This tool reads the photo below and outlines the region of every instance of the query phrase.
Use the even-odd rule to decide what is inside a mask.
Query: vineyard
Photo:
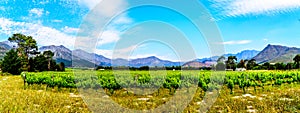
[[[204,91],[210,91],[217,90],[221,89],[223,85],[230,89],[232,94],[236,90],[242,90],[245,94],[247,90],[252,87],[255,92],[257,88],[264,89],[265,86],[271,86],[275,87],[284,84],[300,83],[300,72],[296,71],[260,71],[238,72],[226,72],[226,77],[224,72],[220,72],[192,71],[188,72],[178,71],[154,71],[150,73],[147,71],[133,71],[129,72],[125,71],[109,71],[87,72],[82,71],[77,73],[69,72],[35,73],[26,73],[26,82],[29,86],[35,84],[41,85],[45,85],[51,88],[57,87],[58,88],[76,88],[76,87],[84,89],[94,89],[96,90],[102,88],[111,93],[117,90],[134,88],[147,89],[157,89],[162,88],[169,89],[170,93],[175,93],[176,89],[181,88],[188,88],[193,85],[196,85]]]
[[[115,71],[91,71],[77,70],[64,72],[51,72],[25,73],[26,77],[22,79],[23,77],[15,77],[6,76],[0,77],[0,84],[4,88],[0,95],[16,100],[21,104],[16,108],[11,104],[1,104],[0,109],[7,111],[21,111],[25,109],[31,111],[50,112],[54,108],[58,111],[70,111],[77,110],[105,111],[111,111],[116,104],[126,108],[137,110],[146,110],[156,108],[167,103],[176,97],[182,100],[188,99],[187,96],[191,98],[183,112],[195,112],[202,107],[211,101],[213,104],[209,111],[210,112],[248,112],[248,110],[255,110],[259,112],[299,112],[300,108],[299,102],[300,88],[300,71],[257,71],[235,72],[225,72],[193,71]],[[160,111],[175,112],[179,112],[178,108],[185,105],[179,105],[174,107],[170,106]],[[55,101],[60,104],[55,107],[46,105],[44,101]],[[206,96],[211,96],[217,94],[217,99],[213,100],[205,99]],[[26,95],[30,95],[31,104],[29,108],[26,108],[28,99]],[[115,108],[112,112],[131,112]],[[12,100],[3,98],[3,102],[9,103]],[[10,85],[8,84],[17,82],[17,84]],[[45,107],[36,107],[41,105]],[[112,99],[115,104],[111,103]],[[22,83],[25,79],[25,84]]]

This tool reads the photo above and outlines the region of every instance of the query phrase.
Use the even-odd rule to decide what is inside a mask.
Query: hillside
[[[166,60],[162,60],[154,56],[151,56],[146,58],[142,58],[134,59],[129,61],[129,65],[133,67],[148,66],[179,66],[182,64],[179,62],[174,62]]]
[[[104,56],[93,53],[89,53],[85,51],[80,49],[75,49],[77,50],[72,51],[73,55],[73,57],[75,57],[85,60],[94,64],[98,65],[102,64],[103,65],[109,65],[111,61],[111,59],[104,57]]]
[[[6,52],[8,52],[12,47],[6,43],[4,42],[0,42],[0,59],[1,59],[5,56]]]
[[[235,56],[237,57],[238,61],[242,59],[246,59],[250,60],[251,59],[259,53],[261,51],[253,50],[245,50],[241,52],[236,54]]]
[[[224,57],[235,56],[237,57],[238,61],[242,59],[247,59],[249,60],[258,54],[260,51],[254,50],[245,50],[243,51],[242,51],[236,54],[228,53],[230,54],[225,54],[223,55]],[[207,58],[197,59],[196,61],[204,63],[204,62],[209,61],[217,61],[217,59],[221,56],[212,56],[214,57]]]
[[[265,48],[256,56],[253,58],[258,62],[256,63],[272,62],[270,63],[282,62],[286,63],[288,62],[292,62],[293,57],[300,53],[300,48],[290,47],[278,45],[270,45],[270,44]]]
[[[69,49],[61,45],[62,46],[56,46],[52,45],[50,46],[42,46],[39,50],[42,52],[48,50],[50,50],[54,52],[54,59],[58,62],[64,62],[68,67],[72,66],[79,67],[94,67],[99,65],[104,66],[130,66],[134,67],[147,66],[179,66],[182,64],[179,62],[174,62],[166,60],[162,60],[154,56],[145,58],[131,59],[133,60],[128,61],[124,59],[114,59],[112,60],[101,55],[100,55],[93,53],[89,53],[83,50],[79,49],[74,50],[72,51]]]
[[[195,67],[207,67],[211,65],[216,63],[216,61],[220,56],[215,56],[208,58],[197,59],[195,60],[184,63],[180,62],[174,62],[160,59],[154,56],[144,58],[140,58],[128,60],[119,58],[117,59],[111,59],[107,58],[102,55],[99,55],[94,53],[90,53],[80,49],[74,50],[73,51],[61,45],[59,46],[52,45],[48,46],[43,46],[38,49],[42,52],[49,50],[54,52],[54,59],[58,62],[64,62],[67,67],[75,66],[76,67],[94,67],[99,65],[104,66],[130,66],[134,67],[147,66],[179,66],[183,64],[182,66]],[[238,61],[242,59],[252,59],[252,58],[256,59],[257,63],[261,63],[268,62],[272,63],[281,62],[287,63],[288,62],[293,62],[292,58],[293,59],[296,54],[300,54],[300,48],[290,47],[278,45],[273,45],[269,44],[268,46],[264,48],[261,52],[254,50],[245,50],[240,52],[236,54],[224,54],[223,56],[227,57],[232,55],[237,57]],[[7,41],[3,42],[0,42],[0,59],[2,59],[6,52],[12,48],[17,45],[12,44]]]
[[[72,56],[72,54],[73,52],[69,49],[65,47],[62,45],[58,46],[52,45],[48,46],[43,46],[39,48],[39,51],[43,52],[49,50],[53,52],[54,53],[54,57],[53,57],[56,61],[56,62],[60,63],[58,62],[64,62],[67,67],[72,67],[70,66],[77,67],[94,67],[95,65],[95,64],[86,59],[80,57],[83,57],[81,56],[75,56],[77,55]]]
[[[205,63],[195,61],[191,61],[189,62],[188,62],[182,65],[182,67],[192,67],[196,68],[203,67],[210,67],[210,65]]]
[[[70,61],[72,60],[72,52],[71,50],[67,48],[62,45],[58,46],[51,45],[49,46],[43,46],[39,48],[39,51],[43,52],[49,50],[53,52],[54,53],[54,57],[52,58],[57,59],[62,59]]]

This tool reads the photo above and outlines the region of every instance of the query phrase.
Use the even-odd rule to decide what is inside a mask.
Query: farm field
[[[0,111],[3,112],[15,112],[19,113],[26,112],[38,113],[43,112],[89,112],[89,110],[86,105],[81,98],[73,96],[72,98],[73,93],[74,95],[78,94],[75,89],[71,91],[44,90],[46,89],[42,86],[34,85],[29,88],[25,88],[25,90],[23,86],[23,81],[21,77],[19,76],[0,76],[0,88],[1,86],[0,93],[0,102],[1,100],[0,107]]]
[[[207,71],[150,71],[133,71],[129,72],[123,71],[99,71],[95,72],[89,71],[77,71],[57,72],[26,73],[26,86],[24,86],[22,76],[0,76],[0,96],[1,98],[0,111],[7,112],[90,112],[94,111],[109,112],[132,112],[132,110],[149,110],[152,112],[160,111],[169,112],[198,112],[198,108],[204,111],[210,107],[209,112],[213,113],[218,112],[300,112],[300,83],[300,71],[257,71],[235,72],[226,72],[226,77],[224,72],[217,72],[213,74]],[[211,108],[208,103],[213,103]]]

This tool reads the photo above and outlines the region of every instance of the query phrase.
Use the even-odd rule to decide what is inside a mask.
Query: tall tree
[[[286,69],[290,70],[293,69],[293,63],[287,63],[286,68]]]
[[[297,54],[293,59],[296,65],[296,68],[299,68],[300,66],[299,67],[300,63],[300,54]]]
[[[271,68],[271,64],[269,62],[265,62],[262,66],[264,70],[265,69],[270,70]]]
[[[10,73],[14,75],[19,75],[21,72],[21,60],[18,56],[17,52],[13,49],[12,49],[8,52],[7,52],[3,59],[2,64],[1,62],[1,66],[2,72],[6,72]]]
[[[247,66],[246,66],[248,70],[254,69],[252,68],[254,67],[258,64],[256,64],[256,60],[254,59],[252,59],[248,61]]]
[[[48,67],[48,62],[47,58],[43,55],[38,55],[34,58],[34,62],[35,68],[36,70],[41,72],[42,71],[47,71]]]
[[[48,61],[48,71],[52,70],[51,69],[51,62],[52,58],[54,55],[54,53],[49,50],[48,51],[44,51],[43,54],[47,59]]]
[[[226,67],[226,65],[222,62],[218,62],[216,65],[216,70],[219,71],[225,71]]]
[[[226,66],[228,69],[232,69],[235,70],[236,64],[237,59],[236,56],[229,56],[226,62]]]
[[[286,67],[287,66],[283,63],[276,63],[275,65],[275,69],[280,70],[284,70]]]
[[[65,65],[62,61],[59,65],[59,71],[65,71]]]
[[[28,64],[29,62],[28,71],[29,72],[34,72],[35,70],[34,63],[35,65],[34,58],[32,57],[30,57],[29,60]]]
[[[28,61],[29,63],[28,58],[29,54],[35,54],[39,53],[37,51],[38,49],[37,44],[35,39],[32,38],[34,37],[24,35],[19,33],[15,34],[12,35],[12,36],[7,39],[11,42],[17,43],[18,46],[17,47],[18,56],[22,58],[22,64],[23,70],[28,70],[28,67],[30,67]]]
[[[218,58],[217,63],[215,69],[216,67],[216,70],[220,71],[224,71],[226,67],[226,65],[224,63],[226,59],[224,56],[222,56]]]
[[[222,56],[218,58],[217,62],[223,62],[224,63],[226,59],[224,56]]]
[[[242,59],[242,61],[241,59],[237,66],[239,68],[246,68],[246,61]]]

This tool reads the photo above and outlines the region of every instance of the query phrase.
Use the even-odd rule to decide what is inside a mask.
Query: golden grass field
[[[112,94],[106,93],[110,96],[107,96],[105,92],[88,89],[81,94],[78,93],[77,89],[70,89],[64,88],[60,90],[56,88],[52,89],[39,85],[28,86],[24,87],[22,78],[19,76],[0,76],[0,112],[9,112],[24,113],[58,112],[66,113],[73,112],[83,112],[81,113],[93,112],[90,110],[98,110],[96,112],[127,112],[117,108],[116,105],[120,105],[124,108],[143,111],[156,108],[167,103],[174,96],[168,92],[168,89],[161,89],[159,93],[157,92],[147,95],[142,96],[123,90],[119,90]],[[280,86],[268,86],[263,89],[259,87],[255,93],[253,88],[249,88],[246,95],[236,85],[235,87],[234,94],[230,94],[230,90],[225,87],[221,90],[217,99],[208,112],[214,113],[218,112],[227,113],[237,113],[250,112],[265,113],[300,112],[300,85],[295,83],[290,84],[284,84]],[[183,112],[189,113],[190,112],[197,112],[200,107],[206,105],[206,102],[202,102],[204,95],[211,95],[219,92],[214,92],[204,93],[201,89],[197,89],[192,101],[185,108]],[[181,98],[179,94],[178,99],[184,99],[184,94]],[[163,108],[160,110],[171,109],[173,108]],[[111,104],[112,100],[116,104]],[[170,106],[174,108],[178,106]],[[85,102],[82,98],[81,97],[85,98]],[[87,97],[82,97],[87,95]]]

